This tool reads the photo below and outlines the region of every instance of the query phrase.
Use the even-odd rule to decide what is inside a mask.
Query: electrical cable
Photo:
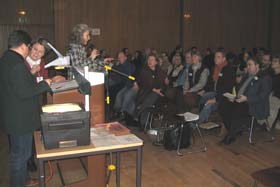
[[[49,176],[45,179],[45,183],[48,183],[51,179],[53,176],[53,169],[50,161],[48,161],[49,172]],[[35,182],[37,183],[33,183],[25,186],[29,187],[34,186],[39,184],[39,182]]]

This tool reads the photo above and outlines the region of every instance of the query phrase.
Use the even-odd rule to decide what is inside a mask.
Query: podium
[[[87,187],[91,186],[92,187],[106,187],[105,177],[106,178],[106,155],[99,155],[97,156],[91,156],[87,157],[87,163],[88,177],[84,180],[67,186],[76,187],[81,187],[79,186]],[[104,82],[102,83],[95,84],[91,82],[90,110],[91,118],[90,122],[92,128],[96,124],[105,122],[104,93]],[[76,88],[75,90],[71,90],[58,93],[54,93],[53,95],[49,94],[47,96],[48,104],[74,103],[84,103],[84,95],[80,94]]]

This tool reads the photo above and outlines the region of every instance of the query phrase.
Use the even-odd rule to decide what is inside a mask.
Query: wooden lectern
[[[106,169],[106,155],[100,155],[98,156],[92,156],[88,157],[87,161],[88,177],[87,179],[80,182],[69,185],[72,187],[90,187],[88,186],[95,187],[105,187]],[[91,128],[96,124],[105,122],[104,101],[104,84],[99,84],[91,86],[90,106],[91,118]],[[47,96],[49,104],[72,103],[84,103],[84,95],[80,94],[78,90],[71,90],[49,95]]]

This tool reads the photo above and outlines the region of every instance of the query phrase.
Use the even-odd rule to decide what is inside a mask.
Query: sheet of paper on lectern
[[[56,93],[65,91],[75,89],[79,87],[79,86],[76,80],[67,80],[59,82],[55,83],[52,83],[50,86],[53,93]]]
[[[42,107],[42,111],[45,113],[58,113],[67,112],[80,111],[81,109],[81,108],[78,104],[72,103],[65,103],[63,104],[54,104],[46,105]]]

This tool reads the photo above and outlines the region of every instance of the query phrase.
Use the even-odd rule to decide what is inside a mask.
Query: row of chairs
[[[178,143],[177,148],[177,156],[183,156],[183,153],[181,151],[181,144],[184,130],[184,126],[192,126],[193,130],[197,130],[201,143],[201,147],[194,151],[190,151],[186,153],[192,153],[207,152],[207,146],[205,140],[199,127],[198,123],[199,115],[188,112],[178,116],[177,118],[171,116],[165,111],[166,107],[159,107],[153,106],[146,109],[142,117],[145,117],[144,124],[144,131],[155,136],[156,136],[154,144],[158,145],[162,145],[163,143],[164,132],[170,127],[179,125],[180,126]],[[253,186],[255,187],[259,184],[266,186],[276,187],[280,187],[280,166],[264,169],[252,173],[251,175],[254,180]],[[256,118],[252,116],[250,125],[249,130],[249,143],[254,145],[253,136],[253,129],[257,122]],[[267,126],[267,130],[270,135],[270,141],[276,140],[272,134],[272,130]],[[158,126],[156,127],[152,124],[156,121],[158,121]],[[268,121],[266,119],[266,125],[268,125]],[[275,125],[271,126],[275,128]]]

